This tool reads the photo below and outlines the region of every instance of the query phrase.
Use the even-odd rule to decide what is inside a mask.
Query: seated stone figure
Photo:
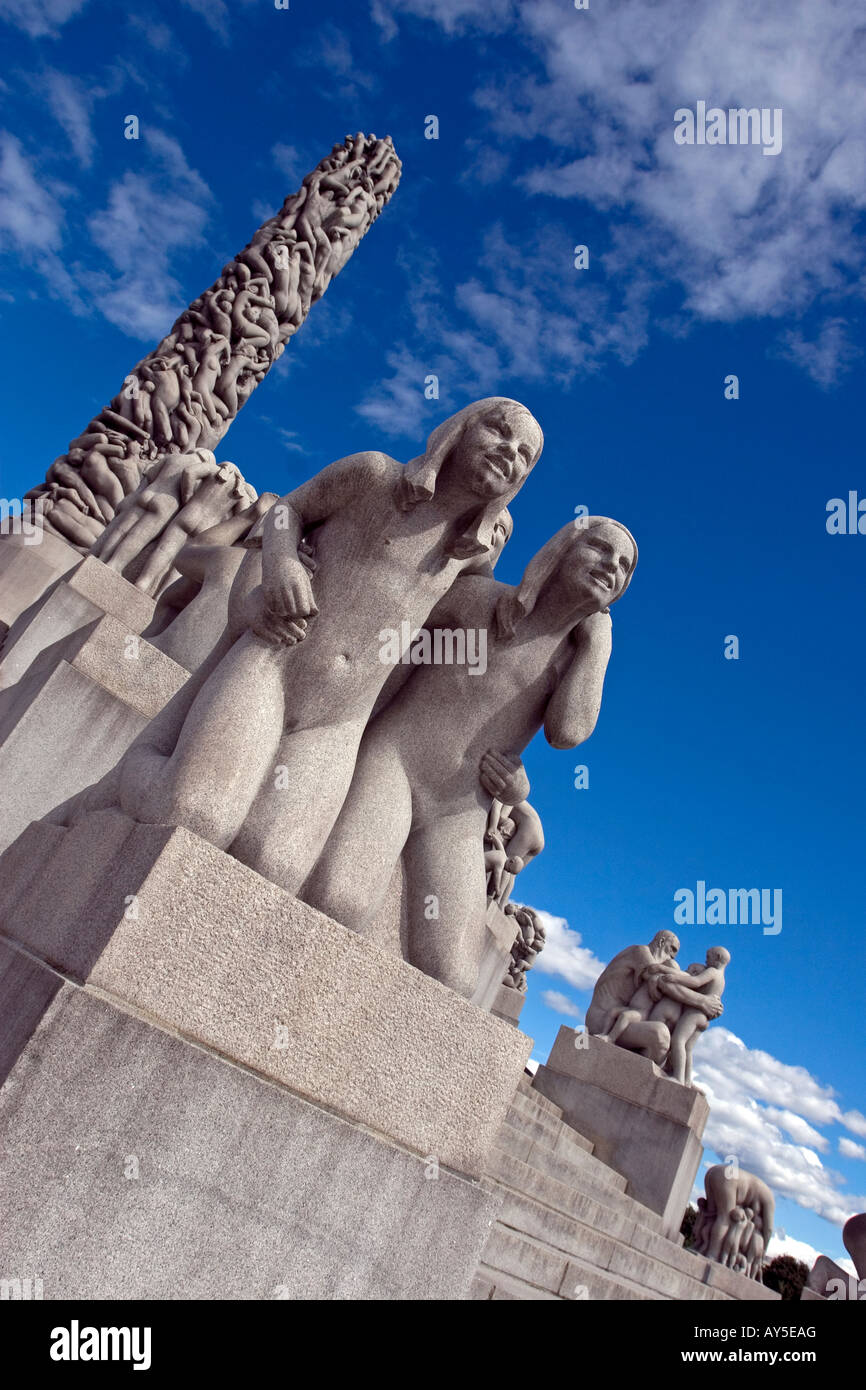
[[[459,580],[435,611],[428,625],[488,632],[487,669],[480,680],[464,664],[432,664],[419,667],[396,699],[366,728],[349,794],[319,861],[298,896],[359,933],[371,932],[394,869],[402,857],[408,925],[408,959],[419,969],[469,997],[477,982],[487,902],[483,842],[491,796],[478,773],[489,747],[491,728],[515,760],[541,727],[554,748],[572,748],[589,736],[596,722],[610,646],[611,621],[606,609],[626,590],[638,558],[635,540],[619,522],[592,516],[580,529],[569,523],[531,561],[518,587],[479,575]],[[524,793],[500,782],[493,790],[505,804],[519,803]]]
[[[493,397],[467,407],[431,433],[425,453],[405,466],[379,452],[357,454],[334,463],[273,506],[262,522],[261,582],[243,599],[248,626],[228,650],[218,649],[128,750],[118,766],[71,814],[113,803],[137,820],[186,826],[290,891],[297,891],[323,846],[349,786],[362,733],[390,669],[380,661],[380,630],[406,623],[416,630],[459,575],[486,564],[498,515],[519,490],[541,453],[543,438],[537,422],[519,402]],[[298,553],[302,535],[314,530],[317,567],[313,582]]]
[[[674,960],[680,945],[678,938],[669,929],[657,932],[649,945],[635,945],[620,951],[605,968],[598,980],[586,1016],[586,1029],[591,1034],[648,1057],[660,1067],[665,1063],[671,1046],[670,1029],[664,1021],[649,1017],[662,992],[682,1005],[702,1011],[708,1019],[718,1017],[723,1011],[720,1000],[712,996],[705,996],[682,982],[688,978],[676,965]]]

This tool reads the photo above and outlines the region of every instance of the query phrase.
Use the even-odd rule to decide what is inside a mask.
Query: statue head
[[[676,934],[666,928],[656,933],[649,945],[650,950],[655,958],[660,961],[675,958],[680,948],[680,942]]]
[[[514,623],[532,612],[542,592],[549,583],[557,583],[574,602],[578,622],[590,611],[602,611],[622,596],[629,584],[637,562],[637,544],[626,526],[608,517],[590,516],[580,518],[580,525],[570,522],[552,537],[531,560],[515,594],[509,593],[501,595],[497,609],[499,631],[507,635],[513,631]]]
[[[440,479],[447,472],[449,485],[466,496],[465,510],[455,521],[454,533],[447,546],[447,553],[458,558],[489,554],[493,544],[495,523],[501,512],[515,496],[542,453],[543,431],[526,407],[508,398],[492,397],[472,403],[436,427],[429,436],[424,454],[407,462],[397,498],[405,508],[433,499]]]
[[[706,954],[706,965],[713,968],[725,968],[730,961],[731,957],[726,948],[720,946],[709,948]]]

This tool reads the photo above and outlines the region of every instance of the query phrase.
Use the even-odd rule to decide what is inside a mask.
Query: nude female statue
[[[635,540],[621,523],[596,516],[565,527],[532,559],[517,589],[485,576],[467,577],[457,582],[430,619],[443,626],[482,629],[490,632],[485,676],[476,680],[465,666],[432,665],[420,667],[396,700],[371,723],[362,742],[351,788],[321,858],[298,896],[361,934],[370,931],[401,853],[406,875],[410,963],[468,998],[476,987],[486,901],[483,837],[491,799],[479,777],[479,768],[494,744],[518,756],[542,726],[552,747],[571,748],[588,738],[596,722],[610,646],[610,618],[605,611],[626,589],[638,558]],[[500,782],[498,796],[510,805],[522,798]],[[437,916],[425,910],[435,899]]]
[[[389,668],[379,660],[379,630],[406,620],[417,629],[458,576],[487,560],[499,512],[516,494],[542,451],[542,431],[524,406],[504,398],[490,398],[469,406],[433,431],[424,454],[405,466],[377,451],[355,455],[334,463],[276,504],[262,521],[262,581],[243,600],[250,624],[227,653],[217,653],[139,737],[106,781],[124,811],[140,821],[185,825],[291,891],[299,887],[322,848],[348,789],[361,736]],[[315,527],[316,574],[314,586],[297,550],[303,532]],[[101,785],[78,808],[110,804]],[[246,568],[241,565],[235,584],[243,584]]]

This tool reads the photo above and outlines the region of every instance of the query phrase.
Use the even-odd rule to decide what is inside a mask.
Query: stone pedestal
[[[246,1298],[287,1297],[462,1298],[499,1202],[478,1180],[531,1048],[531,1040],[296,899],[184,829],[137,825],[116,812],[99,812],[72,829],[36,824],[0,858],[0,1010],[8,1024],[1,1059],[9,1076],[0,1095],[0,1132],[5,1159],[0,1204],[5,1268],[43,1278],[46,1297]]]
[[[0,689],[6,689],[23,678],[36,657],[68,636],[87,627],[107,614],[122,624],[128,634],[139,634],[151,622],[155,605],[153,600],[93,556],[77,557],[77,568],[58,583],[37,603],[31,605],[11,626],[0,652]]]
[[[104,615],[72,631],[36,656],[18,684],[0,693],[0,744],[5,772],[4,798],[0,806],[0,849],[7,847],[28,824],[101,777],[117,762],[136,736],[188,679],[188,672],[135,634],[119,619]]]
[[[593,1154],[628,1179],[630,1194],[663,1218],[665,1234],[673,1238],[678,1232],[702,1154],[701,1138],[710,1109],[703,1093],[669,1079],[649,1060],[592,1036],[578,1036],[573,1029],[562,1026],[547,1062],[535,1075],[532,1087],[561,1108],[564,1120],[593,1142]],[[575,1047],[576,1039],[588,1046]]]
[[[490,1010],[493,1015],[512,1025],[517,1026],[527,996],[525,992],[501,983],[490,1005]]]
[[[59,537],[43,530],[36,545],[31,542],[33,538],[12,534],[0,536],[0,621],[10,628],[22,613],[36,603],[57,580],[81,563],[81,554]]]

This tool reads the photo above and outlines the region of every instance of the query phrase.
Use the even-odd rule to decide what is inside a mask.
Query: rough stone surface
[[[43,531],[38,545],[28,543],[25,536],[12,534],[0,537],[0,620],[10,629],[19,617],[35,603],[39,601],[49,587],[81,562],[80,553],[60,537]]]
[[[37,657],[22,680],[0,695],[0,740],[6,773],[6,792],[0,812],[0,849],[11,843],[30,821],[42,816],[110,770],[149,721],[188,680],[188,672],[111,617],[105,616],[74,632]]]
[[[709,1111],[705,1096],[694,1088],[683,1086],[665,1077],[651,1061],[593,1037],[584,1037],[587,1047],[575,1047],[575,1030],[561,1027],[546,1065],[538,1068],[533,1087],[560,1106],[568,1123],[593,1141],[595,1155],[627,1178],[633,1196],[663,1217],[667,1235],[677,1233],[702,1153],[700,1141]]]
[[[444,1169],[431,1181],[424,1160],[68,984],[63,986],[0,1092],[0,1121],[4,1137],[0,1202],[4,1271],[41,1278],[48,1299],[457,1299],[466,1297],[480,1250],[498,1206],[498,1196]]]
[[[0,654],[0,688],[11,686],[24,677],[39,654],[59,643],[63,639],[87,627],[106,614],[117,620],[127,634],[139,634],[152,619],[154,604],[150,598],[94,557],[89,556],[78,563],[78,568],[55,585],[40,602],[31,607],[10,630]]]
[[[302,1095],[461,1172],[477,1175],[519,1079],[531,1046],[530,1039],[272,885],[251,870],[183,829],[136,825],[124,834],[124,818],[106,812],[84,820],[59,841],[52,862],[42,867],[39,893],[19,892],[4,882],[4,860],[0,860],[0,882],[15,902],[6,931],[34,952],[176,1031],[285,1084]],[[68,908],[56,901],[50,921],[44,908],[61,883]],[[76,892],[74,862],[80,866],[81,886]],[[21,865],[13,847],[9,861]]]

